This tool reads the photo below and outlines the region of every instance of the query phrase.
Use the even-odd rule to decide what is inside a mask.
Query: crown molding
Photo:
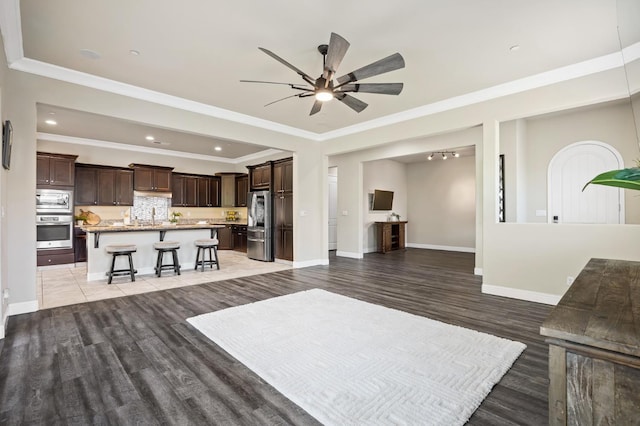
[[[617,68],[624,65],[623,57],[619,51],[611,54],[534,75],[466,94],[436,102],[419,107],[340,129],[320,134],[320,140],[324,141],[394,124],[487,101],[514,94],[574,79],[592,74]]]
[[[166,149],[127,144],[115,142],[81,138],[62,135],[38,132],[36,135],[38,140],[79,145],[113,149],[124,151],[142,152],[143,153],[191,159],[217,162],[231,164],[241,164],[247,161],[251,161],[284,152],[276,149],[268,149],[255,153],[233,159],[221,157],[170,150]]]

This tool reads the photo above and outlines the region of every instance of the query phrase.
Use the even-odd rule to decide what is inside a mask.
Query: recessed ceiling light
[[[520,45],[514,45],[510,47],[509,50],[513,52],[516,51],[518,51],[520,49]]]
[[[85,57],[89,59],[97,60],[98,59],[101,57],[99,53],[89,49],[80,49],[80,54]]]
[[[135,56],[139,56],[140,54],[140,52],[136,50],[132,49],[128,52],[132,55]]]
[[[46,124],[51,125],[57,125],[57,122],[55,120],[49,119],[45,121]]]
[[[223,149],[219,146],[217,146],[213,149],[216,151],[220,151]]]
[[[153,141],[156,139],[153,136],[149,135],[144,138],[149,141]]]

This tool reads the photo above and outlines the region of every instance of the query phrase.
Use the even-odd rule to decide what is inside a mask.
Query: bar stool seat
[[[158,251],[158,254],[155,269],[156,276],[161,277],[161,273],[163,269],[173,269],[175,274],[180,275],[180,266],[178,258],[177,251],[180,247],[180,243],[176,241],[161,241],[153,244],[154,249]],[[171,252],[172,256],[173,264],[163,264],[163,258],[165,252]]]
[[[132,283],[135,281],[135,273],[138,272],[134,268],[131,254],[137,251],[137,246],[132,244],[112,244],[105,247],[106,252],[113,255],[110,270],[106,274],[108,277],[108,284],[111,284],[113,276],[130,275]],[[114,269],[117,256],[128,256],[129,268],[118,269]]]
[[[194,242],[197,248],[197,252],[194,270],[197,270],[200,265],[203,273],[205,265],[209,265],[213,270],[213,265],[216,265],[218,271],[220,268],[218,258],[217,250],[219,242],[215,237],[211,239],[199,239]],[[206,254],[207,250],[209,254],[209,260],[206,260]],[[202,253],[202,259],[200,259],[200,253]]]

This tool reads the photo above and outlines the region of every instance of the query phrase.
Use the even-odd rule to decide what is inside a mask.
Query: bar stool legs
[[[155,268],[155,272],[157,277],[161,277],[161,273],[163,269],[173,269],[175,274],[180,275],[180,266],[177,251],[180,247],[179,242],[172,241],[154,242],[154,247],[158,252],[158,254]],[[163,258],[165,252],[171,252],[172,256],[173,264],[163,264]]]
[[[137,273],[133,266],[132,253],[137,252],[137,247],[134,245],[114,245],[106,246],[105,250],[112,255],[112,260],[110,270],[106,274],[108,277],[108,284],[111,284],[114,276],[130,275],[132,282],[135,282],[135,273]],[[121,269],[115,269],[116,258],[119,256],[127,256],[128,258],[129,268]]]
[[[194,270],[197,270],[200,265],[203,273],[205,265],[209,265],[213,270],[213,265],[216,265],[218,271],[220,268],[217,250],[218,243],[218,239],[202,239],[200,240],[196,240],[195,244],[197,248],[197,252]],[[209,254],[209,260],[206,260],[206,253],[207,249]],[[200,255],[202,252],[202,259],[200,259]],[[215,260],[212,259],[215,257]]]

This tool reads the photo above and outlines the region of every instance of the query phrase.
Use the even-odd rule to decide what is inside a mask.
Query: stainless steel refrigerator
[[[247,254],[249,258],[264,261],[273,261],[273,243],[272,214],[272,200],[270,191],[255,191],[248,194],[248,202],[247,206],[248,216],[247,239]]]

